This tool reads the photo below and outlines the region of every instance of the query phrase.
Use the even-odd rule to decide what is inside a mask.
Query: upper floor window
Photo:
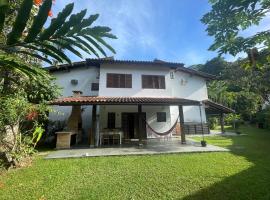
[[[165,76],[159,75],[142,75],[142,88],[151,89],[165,89]]]
[[[130,74],[119,74],[111,73],[107,73],[107,88],[132,88],[132,75]]]

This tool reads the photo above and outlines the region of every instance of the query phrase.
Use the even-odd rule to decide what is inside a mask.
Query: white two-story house
[[[59,111],[50,114],[50,119],[54,121],[66,121],[67,124],[73,122],[76,123],[75,129],[81,129],[81,139],[97,146],[103,143],[106,138],[101,139],[110,130],[119,130],[122,141],[127,141],[139,139],[145,139],[171,136],[175,134],[189,131],[184,129],[184,125],[201,125],[202,131],[206,120],[206,113],[205,109],[209,108],[206,82],[210,79],[216,78],[214,76],[200,72],[187,68],[181,63],[171,63],[158,60],[150,61],[137,61],[115,60],[111,58],[109,59],[88,59],[85,61],[73,63],[72,65],[61,65],[57,67],[52,66],[46,68],[50,73],[56,77],[56,81],[59,86],[63,88],[61,97],[52,102],[55,110]],[[230,111],[224,107],[211,107],[219,113],[228,112]],[[66,125],[71,129],[70,125]],[[76,119],[74,122],[74,115]]]

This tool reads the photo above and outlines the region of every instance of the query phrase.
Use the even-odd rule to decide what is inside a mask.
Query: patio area
[[[181,141],[177,138],[173,138],[170,140],[148,140],[146,145],[140,147],[137,145],[130,146],[125,145],[96,148],[78,148],[62,150],[58,150],[50,153],[44,158],[46,159],[69,158],[91,157],[108,156],[115,156],[136,155],[145,155],[160,154],[181,153],[204,152],[219,152],[230,151],[227,149],[208,144],[207,147],[202,147],[200,143],[193,141],[190,139],[187,140],[186,144],[181,144]]]

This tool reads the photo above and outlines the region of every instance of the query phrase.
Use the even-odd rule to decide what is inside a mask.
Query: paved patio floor
[[[148,141],[147,144],[142,147],[136,146],[137,145],[131,146],[120,146],[122,147],[117,146],[113,147],[91,148],[69,149],[65,150],[57,150],[49,154],[45,159],[68,158],[90,157],[107,156],[112,156],[135,155],[146,155],[159,154],[180,153],[203,152],[217,152],[230,151],[227,149],[207,144],[207,147],[201,147],[200,142],[195,142],[189,139],[186,144],[181,144],[178,138],[173,140],[166,141],[160,140],[162,141]]]

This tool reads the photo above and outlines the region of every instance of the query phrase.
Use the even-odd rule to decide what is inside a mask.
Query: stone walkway
[[[178,140],[162,141],[150,141],[144,146],[140,148],[137,146],[108,147],[102,148],[89,148],[75,149],[59,150],[52,152],[45,157],[45,159],[68,158],[92,157],[107,156],[114,156],[135,155],[146,155],[159,154],[180,153],[203,152],[217,152],[230,151],[227,149],[207,144],[207,147],[201,147],[200,143],[189,140],[184,145],[180,143],[179,138]]]

